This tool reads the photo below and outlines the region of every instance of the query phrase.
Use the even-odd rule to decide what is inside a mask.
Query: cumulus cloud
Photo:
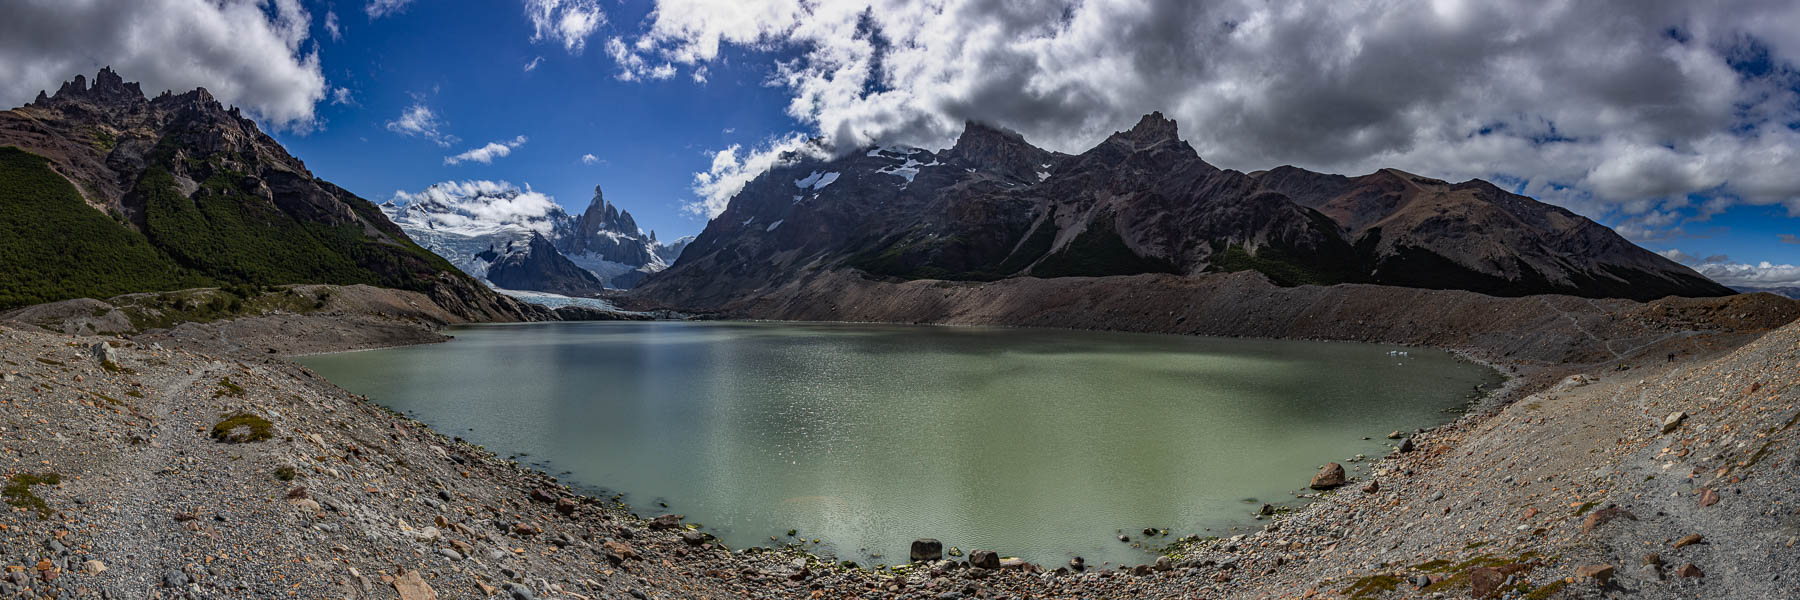
[[[509,227],[524,227],[550,235],[557,220],[564,216],[564,212],[551,196],[531,190],[529,185],[521,188],[505,181],[470,180],[466,181],[448,181],[434,184],[419,192],[396,191],[393,197],[395,220],[419,227],[457,232],[474,235]]]
[[[471,149],[456,155],[444,158],[444,165],[455,165],[465,162],[476,162],[484,164],[491,164],[494,159],[510,155],[511,151],[525,144],[528,139],[522,135],[509,141],[497,142],[491,142],[481,147]]]
[[[724,212],[731,198],[756,177],[771,168],[807,157],[821,158],[828,154],[814,141],[799,133],[782,137],[772,138],[756,148],[747,150],[739,143],[711,154],[711,163],[708,171],[694,174],[692,188],[698,199],[683,206],[685,212],[710,219]]]
[[[313,127],[315,106],[325,97],[327,88],[316,50],[309,47],[311,16],[298,0],[19,0],[5,4],[6,19],[0,19],[0,102],[12,107],[30,102],[40,90],[53,91],[76,74],[93,75],[100,67],[110,65],[127,81],[140,81],[147,93],[205,87],[220,101],[242,107],[253,117],[274,128],[304,131]]]
[[[533,27],[532,42],[547,40],[562,44],[569,53],[579,55],[584,50],[587,38],[608,20],[599,6],[597,0],[524,0],[526,13]]]
[[[369,0],[365,8],[365,11],[371,20],[377,19],[402,12],[414,0]]]
[[[1665,257],[1690,266],[1703,275],[1721,284],[1735,288],[1754,287],[1762,288],[1781,287],[1800,287],[1800,266],[1763,261],[1753,264],[1737,262],[1724,255],[1716,255],[1700,259],[1675,248],[1657,253]]]
[[[589,153],[587,154],[583,154],[579,159],[582,164],[592,166],[604,162],[593,154]]]
[[[1182,122],[1183,136],[1214,164],[1247,171],[1289,163],[1330,172],[1363,173],[1390,166],[1452,179],[1504,178],[1590,216],[1626,222],[1655,211],[1697,220],[1735,204],[1783,205],[1800,217],[1800,77],[1800,30],[1775,24],[1800,22],[1800,4],[1782,0],[1699,3],[1674,0],[1615,0],[1543,4],[1440,1],[1403,5],[1377,0],[1224,1],[1158,0],[957,0],[808,2],[800,0],[659,0],[643,32],[606,42],[620,80],[652,79],[664,64],[692,71],[698,79],[731,45],[770,58],[771,82],[791,94],[786,112],[838,151],[878,142],[947,147],[968,118],[1003,125],[1054,151],[1079,152],[1157,109]],[[1689,194],[1721,196],[1724,202],[1688,204]]]
[[[390,131],[411,137],[421,137],[432,141],[442,147],[447,147],[459,140],[456,136],[444,134],[441,130],[443,124],[429,107],[421,103],[415,103],[407,108],[399,117],[386,123],[386,128]]]

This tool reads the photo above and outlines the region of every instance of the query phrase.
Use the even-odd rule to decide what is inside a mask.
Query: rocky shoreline
[[[1364,475],[1246,535],[1174,542],[1166,559],[1124,570],[1024,564],[992,554],[880,569],[835,564],[793,548],[727,550],[669,514],[643,519],[622,505],[582,496],[549,477],[437,433],[342,390],[265,350],[282,328],[242,323],[210,328],[212,343],[155,332],[129,339],[47,333],[27,327],[0,326],[0,398],[6,402],[0,464],[21,505],[0,517],[0,597],[660,598],[665,597],[1462,597],[1496,590],[1499,597],[1590,597],[1626,589],[1651,598],[1799,592],[1792,552],[1760,554],[1766,533],[1792,530],[1799,491],[1779,477],[1799,465],[1791,430],[1800,328],[1674,336],[1625,360],[1579,366],[1504,361],[1465,350],[1465,357],[1520,370],[1504,389],[1455,422],[1408,438],[1415,450],[1375,461]],[[245,414],[267,422],[267,439],[223,444],[211,433],[218,424]],[[1664,567],[1640,567],[1644,547],[1659,545]],[[1660,428],[1671,406],[1688,414],[1668,436]],[[1642,498],[1650,488],[1692,506],[1679,507]],[[1749,396],[1695,395],[1730,383]],[[1662,460],[1695,467],[1688,477],[1672,477]],[[1717,542],[1668,547],[1689,534]],[[255,437],[253,427],[226,433]],[[1660,388],[1683,393],[1650,398]]]

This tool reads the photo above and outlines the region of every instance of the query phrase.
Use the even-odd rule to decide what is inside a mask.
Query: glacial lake
[[[1186,534],[1229,535],[1257,525],[1251,516],[1264,502],[1291,506],[1320,464],[1387,453],[1385,433],[1442,424],[1500,375],[1442,352],[1366,344],[1229,339],[1040,329],[730,322],[592,322],[485,325],[453,328],[449,343],[303,357],[300,362],[348,390],[594,493],[621,494],[641,516],[680,513],[734,547],[804,540],[813,551],[864,563],[907,563],[910,541],[929,536],[962,550],[987,549],[1056,567],[1079,554],[1091,565],[1147,562],[1152,556],[1115,538],[1122,532],[1136,543],[1147,526],[1171,532],[1145,542],[1158,547]]]

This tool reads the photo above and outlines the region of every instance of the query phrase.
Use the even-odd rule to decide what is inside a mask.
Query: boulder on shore
[[[912,562],[916,563],[940,560],[943,555],[943,546],[940,540],[925,538],[916,540],[911,544],[910,557]]]
[[[1326,464],[1311,480],[1310,487],[1316,490],[1328,490],[1343,486],[1347,482],[1345,470],[1341,465],[1335,462]]]
[[[988,550],[974,550],[969,555],[969,562],[971,566],[979,568],[990,569],[996,569],[1000,568],[1000,560],[996,552]]]

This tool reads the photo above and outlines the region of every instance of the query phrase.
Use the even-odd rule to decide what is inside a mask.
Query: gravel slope
[[[0,597],[219,598],[365,598],[1118,597],[1470,597],[1495,581],[1505,597],[1800,597],[1795,541],[1800,535],[1800,434],[1794,430],[1800,373],[1800,324],[1769,333],[1676,335],[1602,366],[1526,368],[1512,393],[1450,425],[1411,438],[1415,450],[1370,464],[1349,484],[1242,537],[1177,542],[1168,561],[1127,571],[1055,572],[1060,565],[972,568],[966,560],[875,571],[830,566],[793,549],[728,552],[671,518],[655,524],[603,500],[578,496],[548,477],[429,431],[269,355],[241,350],[219,356],[118,338],[78,337],[0,325],[0,477],[58,474],[61,483],[26,485],[0,517]],[[228,444],[213,437],[214,424],[243,412],[269,421],[269,439]],[[216,330],[250,335],[227,348],[267,347],[262,328]],[[1675,410],[1690,414],[1665,436],[1661,419]],[[1612,565],[1606,588],[1581,569]],[[1649,552],[1661,556],[1661,569],[1641,565]],[[1675,548],[1675,541],[1692,533],[1703,540]],[[1715,492],[1718,502],[1702,506],[1703,489]]]

